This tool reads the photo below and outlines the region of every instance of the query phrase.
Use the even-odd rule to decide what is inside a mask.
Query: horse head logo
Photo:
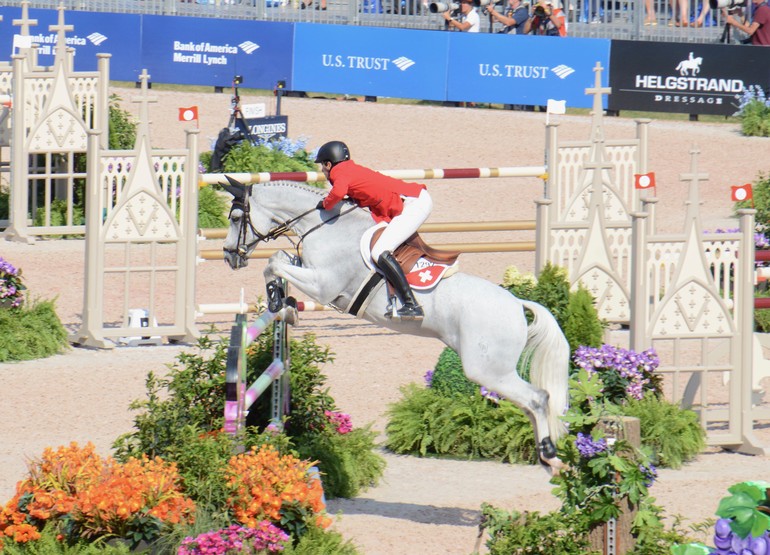
[[[681,76],[694,76],[700,73],[700,66],[702,62],[702,57],[694,57],[692,52],[690,51],[688,59],[680,62],[675,69],[678,71]]]

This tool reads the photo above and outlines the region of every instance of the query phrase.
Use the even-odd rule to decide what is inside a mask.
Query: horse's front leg
[[[334,296],[329,294],[324,288],[317,270],[296,265],[291,260],[288,254],[283,251],[279,251],[270,257],[268,264],[264,272],[265,281],[267,286],[268,308],[271,312],[276,312],[281,309],[283,293],[278,287],[276,279],[281,278],[286,280],[303,293],[319,303],[327,304],[333,300]],[[276,302],[276,297],[280,299]]]

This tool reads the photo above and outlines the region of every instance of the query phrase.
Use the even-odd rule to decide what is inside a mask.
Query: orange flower
[[[231,492],[228,502],[237,520],[246,526],[253,527],[258,521],[267,520],[277,523],[281,520],[284,504],[295,503],[313,513],[322,513],[325,508],[322,500],[323,492],[319,481],[311,478],[308,474],[308,469],[313,463],[301,460],[289,455],[281,456],[276,449],[270,446],[263,446],[258,452],[254,449],[250,452],[230,458],[226,476]],[[326,526],[330,525],[322,518],[319,522]]]
[[[0,533],[20,543],[39,539],[39,532],[35,525],[43,526],[46,521],[68,515],[77,525],[84,537],[98,537],[106,535],[125,536],[136,517],[151,515],[168,524],[193,521],[194,503],[182,494],[181,481],[175,465],[166,463],[160,459],[133,459],[122,465],[110,458],[100,459],[91,443],[81,449],[74,442],[69,447],[45,448],[42,458],[29,464],[29,477],[18,483],[16,495],[0,511]]]

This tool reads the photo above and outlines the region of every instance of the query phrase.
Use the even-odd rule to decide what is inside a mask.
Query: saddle
[[[459,270],[458,263],[459,252],[449,251],[441,251],[429,246],[415,233],[393,253],[396,259],[403,269],[409,284],[413,290],[427,291],[435,287],[441,279],[451,276]],[[376,269],[371,257],[371,247],[380,236],[387,224],[383,222],[372,227],[363,234],[360,244],[361,255],[370,272],[357,289],[345,311],[357,317],[362,317],[369,303],[384,281],[383,275]],[[389,296],[393,294],[392,287],[388,282]]]
[[[400,246],[393,253],[397,261],[401,266],[412,289],[424,291],[432,289],[443,278],[452,276],[458,269],[458,260],[460,253],[455,251],[444,251],[436,249],[425,243],[418,233],[414,233]],[[372,269],[374,268],[371,258],[371,249],[381,235],[385,228],[383,223],[372,228],[370,237],[369,232],[365,233],[362,242],[362,255]]]

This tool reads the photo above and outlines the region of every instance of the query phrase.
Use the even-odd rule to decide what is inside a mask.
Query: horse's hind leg
[[[534,386],[520,377],[516,371],[509,371],[498,374],[493,373],[482,376],[468,373],[468,377],[518,406],[527,416],[532,424],[540,461],[551,468],[552,472],[557,473],[564,466],[556,455],[556,449],[551,438],[548,422],[548,401],[549,397],[547,392]],[[466,357],[462,359],[464,368],[473,368],[466,363]]]

